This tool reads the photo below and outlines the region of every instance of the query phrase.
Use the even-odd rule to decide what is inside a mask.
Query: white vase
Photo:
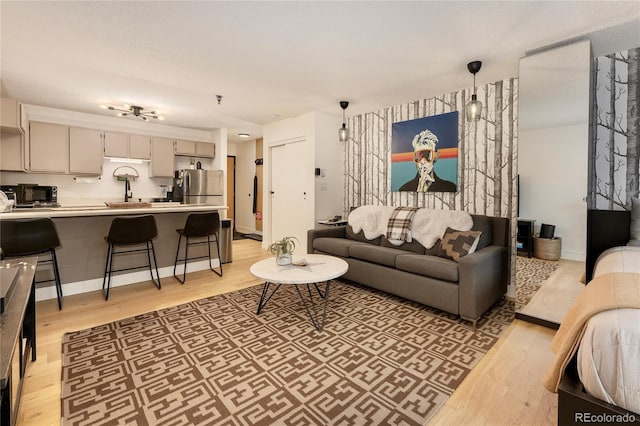
[[[282,266],[289,265],[292,263],[292,259],[291,252],[278,252],[277,256],[276,257],[276,264]]]

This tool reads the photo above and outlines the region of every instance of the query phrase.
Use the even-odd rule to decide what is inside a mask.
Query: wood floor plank
[[[63,333],[87,328],[143,313],[260,284],[249,272],[250,264],[270,256],[257,241],[246,239],[233,242],[233,262],[224,266],[224,277],[219,277],[208,270],[188,274],[187,281],[183,286],[171,278],[163,279],[162,290],[157,290],[150,281],[112,289],[109,301],[104,301],[100,291],[65,297],[63,310],[59,311],[55,299],[37,303],[38,360],[28,366],[18,421],[18,425],[60,425],[61,366],[61,345]],[[551,360],[550,342],[553,335],[552,330],[520,321],[515,321],[479,363],[431,421],[432,425],[552,425],[556,423],[557,397],[542,388],[542,378]]]

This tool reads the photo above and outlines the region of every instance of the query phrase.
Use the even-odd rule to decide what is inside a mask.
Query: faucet
[[[132,193],[130,193],[131,188],[129,179],[128,178],[125,178],[125,187],[124,202],[128,202],[130,198],[134,197],[133,196]]]

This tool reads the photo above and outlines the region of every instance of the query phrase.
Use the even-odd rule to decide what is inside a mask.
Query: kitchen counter
[[[36,218],[51,218],[55,225],[60,242],[56,252],[64,296],[98,290],[102,288],[107,250],[105,239],[114,218],[119,216],[149,214],[154,216],[158,233],[154,240],[155,254],[163,286],[180,283],[172,277],[178,239],[177,229],[183,228],[189,214],[196,212],[206,212],[225,210],[229,207],[222,205],[188,205],[176,203],[152,203],[150,207],[134,208],[110,208],[103,204],[101,206],[94,203],[85,205],[65,205],[55,208],[36,208],[15,210],[10,213],[0,213],[0,220],[14,220]],[[140,282],[144,282],[150,280],[148,269],[143,268],[129,272],[115,274],[112,280],[112,299],[117,300],[118,292],[114,287]],[[122,256],[116,260],[116,268],[146,265],[146,256]],[[55,286],[51,283],[41,283],[36,288],[36,301],[56,298]],[[188,273],[209,268],[208,260],[189,263]],[[50,268],[38,268],[36,275],[38,281],[51,278]],[[206,245],[193,247],[193,256],[207,254]],[[184,266],[178,265],[177,273],[181,274]],[[102,298],[102,292],[96,292],[96,297]],[[220,214],[222,220],[226,215]]]
[[[9,213],[0,213],[0,220],[39,218],[52,218],[73,217],[96,216],[132,215],[164,213],[187,212],[201,212],[215,210],[225,210],[229,207],[221,205],[194,205],[169,202],[165,203],[151,203],[151,207],[135,208],[111,208],[104,205],[72,205],[53,208],[35,208],[15,209]]]

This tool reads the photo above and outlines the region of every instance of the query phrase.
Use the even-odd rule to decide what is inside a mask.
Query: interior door
[[[271,170],[271,238],[273,242],[286,236],[295,236],[300,242],[299,252],[304,252],[306,248],[307,221],[309,204],[304,176],[307,169],[307,151],[305,141],[271,147],[271,154],[272,165]]]
[[[235,184],[236,172],[235,168],[236,164],[236,156],[227,156],[227,202],[228,208],[226,217],[233,220],[232,225],[235,230],[236,225],[235,210]]]

